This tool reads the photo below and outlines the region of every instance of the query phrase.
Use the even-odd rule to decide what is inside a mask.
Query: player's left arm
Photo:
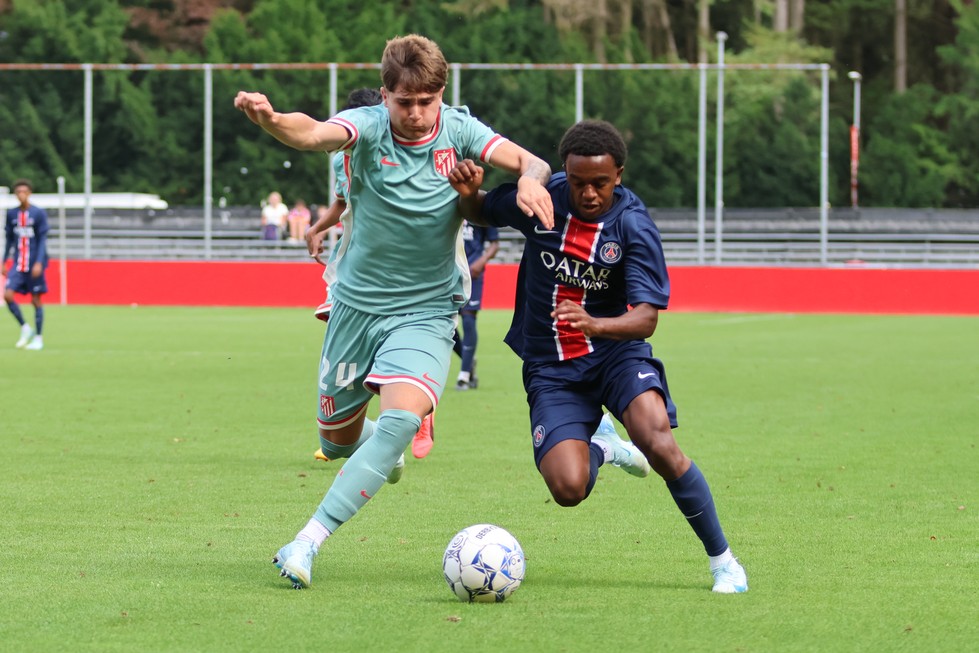
[[[652,336],[658,323],[658,308],[648,303],[640,303],[624,314],[616,317],[593,317],[580,305],[569,300],[563,300],[550,315],[557,320],[568,323],[572,328],[580,330],[588,337],[598,337],[615,340],[644,340]]]
[[[37,251],[38,259],[31,267],[31,273],[32,277],[37,278],[41,276],[48,263],[47,238],[49,230],[49,224],[46,212],[42,208],[35,217],[35,238],[37,242]]]
[[[551,169],[547,163],[527,150],[511,141],[505,141],[493,150],[488,161],[493,166],[507,171],[515,175],[519,175],[517,183],[517,205],[527,217],[536,216],[546,228],[551,229],[554,223],[553,208],[550,194],[546,187],[551,175]]]
[[[480,257],[470,264],[470,274],[473,279],[480,277],[484,271],[486,265],[497,253],[499,249],[499,244],[498,240],[488,241]]]

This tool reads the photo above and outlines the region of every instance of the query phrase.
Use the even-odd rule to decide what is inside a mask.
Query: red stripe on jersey
[[[580,330],[573,328],[566,322],[554,320],[552,327],[555,333],[555,343],[557,348],[559,360],[565,360],[580,357],[592,352],[593,348],[589,338]],[[554,291],[553,302],[554,308],[565,300],[569,300],[576,304],[584,306],[585,289],[556,285]]]
[[[497,134],[490,140],[480,153],[480,159],[484,162],[488,163],[488,160],[495,148],[503,142],[503,137]]]
[[[17,271],[22,272],[28,272],[30,269],[30,242],[28,236],[22,236],[18,241],[18,262]],[[18,219],[18,226],[23,227],[27,226],[28,213],[25,211],[20,211]]]
[[[589,262],[594,262],[594,255],[603,223],[595,223],[585,222],[570,215],[562,238],[561,251],[576,258]]]
[[[356,126],[351,121],[335,116],[326,121],[329,123],[336,124],[346,129],[350,136],[350,138],[342,145],[337,149],[344,150],[348,149],[359,139],[359,132]]]

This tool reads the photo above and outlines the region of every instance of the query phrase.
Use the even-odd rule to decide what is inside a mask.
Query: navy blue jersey
[[[30,204],[26,210],[18,206],[7,210],[5,222],[5,244],[3,261],[12,255],[13,259],[12,271],[29,272],[34,263],[40,262],[43,268],[47,266],[46,236],[49,230],[48,218],[45,210]]]
[[[615,189],[612,207],[595,221],[584,221],[573,215],[569,185],[563,172],[553,176],[548,186],[555,212],[555,227],[548,231],[535,219],[528,218],[516,205],[516,184],[505,184],[487,194],[483,207],[483,218],[492,225],[515,227],[527,237],[518,273],[515,312],[505,341],[524,361],[555,361],[571,359],[602,351],[615,341],[588,337],[565,322],[557,322],[550,314],[565,298],[583,306],[590,315],[597,317],[616,317],[625,313],[630,305],[647,303],[661,309],[667,307],[669,298],[669,280],[659,233],[645,206],[633,192],[620,186]]]
[[[498,230],[494,227],[483,227],[472,224],[465,220],[463,220],[462,235],[467,259],[470,265],[482,256],[487,243],[494,242],[499,240]]]

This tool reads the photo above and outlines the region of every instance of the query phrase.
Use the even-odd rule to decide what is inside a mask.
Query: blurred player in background
[[[481,307],[484,284],[484,272],[486,264],[495,256],[499,249],[499,237],[497,228],[476,225],[464,220],[462,234],[472,282],[472,292],[469,300],[460,312],[462,335],[457,330],[454,336],[455,343],[453,349],[461,358],[461,365],[455,386],[457,390],[466,390],[478,388],[478,378],[475,373],[476,363],[476,350],[478,341],[477,322],[477,314]]]
[[[32,183],[24,178],[13,183],[13,192],[20,205],[7,210],[5,222],[5,245],[0,274],[5,269],[7,260],[12,258],[13,262],[7,273],[4,285],[4,298],[8,308],[20,326],[20,335],[15,347],[30,350],[40,350],[44,347],[42,334],[44,317],[42,295],[48,291],[45,276],[48,259],[46,243],[49,226],[48,218],[44,209],[31,205],[29,199],[32,193]],[[35,326],[33,330],[25,320],[15,297],[15,293],[31,295],[35,316]]]
[[[324,541],[369,501],[385,483],[399,481],[406,448],[426,415],[433,411],[447,381],[456,313],[467,301],[470,286],[468,267],[456,248],[461,225],[456,194],[447,178],[458,156],[480,160],[519,176],[516,200],[521,209],[550,225],[554,211],[545,187],[551,171],[546,163],[472,117],[465,108],[447,107],[442,101],[449,66],[437,45],[425,37],[410,35],[388,41],[381,62],[384,105],[351,109],[322,122],[301,113],[278,113],[264,94],[241,91],[234,105],[275,138],[296,149],[327,152],[342,150],[349,187],[346,198],[350,215],[336,257],[336,279],[330,290],[332,305],[320,362],[318,422],[322,448],[329,459],[348,458],[312,517],[292,542],[282,547],[272,560],[297,589],[310,585],[313,559]],[[380,395],[380,413],[376,422],[365,418],[372,392]]]
[[[339,241],[333,245],[328,262],[322,261],[323,242],[328,230],[341,222],[347,208],[346,197],[349,185],[344,168],[344,152],[334,154],[331,162],[335,173],[334,200],[325,213],[306,234],[307,247],[311,257],[325,267],[323,274],[325,285],[325,299],[314,311],[314,316],[325,322],[328,321],[332,303],[330,299],[330,285],[335,282],[335,263]],[[412,453],[417,458],[423,458],[431,451],[434,439],[434,412],[423,418],[421,426],[412,440]],[[349,92],[343,111],[382,104],[383,100],[381,93],[378,89],[365,87]],[[329,460],[320,447],[314,453],[314,459],[325,461]],[[348,221],[350,214],[346,213]]]
[[[679,449],[671,429],[678,426],[663,367],[646,341],[656,329],[659,311],[668,307],[669,281],[659,233],[642,201],[620,184],[628,148],[614,126],[603,121],[583,121],[569,128],[558,147],[565,173],[555,175],[548,185],[555,210],[553,227],[530,220],[516,207],[513,184],[506,184],[486,194],[478,192],[483,170],[470,160],[458,164],[449,179],[460,193],[463,214],[500,226],[509,225],[523,232],[527,240],[519,269],[515,313],[505,342],[524,360],[523,377],[529,405],[535,461],[555,501],[562,506],[576,506],[591,493],[601,465],[609,462],[641,477],[652,467],[664,480],[674,500],[705,547],[714,581],[713,592],[738,593],[748,591],[745,571],[733,555],[720,525],[709,486],[697,466]],[[624,424],[633,443],[620,439],[603,409],[603,404]]]

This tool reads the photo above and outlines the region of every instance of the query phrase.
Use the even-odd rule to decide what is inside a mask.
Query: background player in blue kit
[[[449,66],[437,45],[425,37],[410,35],[389,40],[382,56],[381,69],[383,105],[348,110],[322,122],[304,114],[276,112],[265,94],[241,91],[234,105],[279,141],[297,149],[313,151],[344,151],[344,167],[349,184],[343,237],[336,256],[336,280],[330,291],[333,305],[320,359],[318,424],[322,448],[329,459],[348,458],[312,517],[291,542],[280,549],[272,560],[297,589],[310,585],[313,560],[323,542],[371,499],[386,481],[398,480],[405,450],[426,415],[434,410],[447,380],[456,314],[469,297],[469,269],[457,241],[462,221],[449,175],[458,158],[478,159],[519,176],[515,203],[529,215],[537,215],[544,225],[553,223],[551,199],[545,187],[551,172],[546,163],[471,116],[466,108],[447,107],[442,101]],[[380,413],[376,422],[366,419],[367,404],[375,393],[380,395]]]
[[[48,259],[46,243],[49,226],[48,218],[44,209],[31,205],[29,200],[33,187],[27,179],[19,179],[13,185],[13,191],[18,201],[18,206],[7,210],[5,221],[5,244],[0,273],[4,269],[9,258],[13,259],[4,284],[4,298],[8,308],[21,327],[20,336],[15,346],[29,350],[40,350],[44,347],[42,335],[44,314],[42,295],[48,291],[45,276]],[[31,295],[35,313],[35,328],[31,328],[24,318],[15,298],[15,293]]]
[[[708,484],[699,469],[678,447],[671,429],[678,426],[663,367],[647,342],[669,300],[669,280],[658,231],[641,200],[620,184],[628,148],[618,131],[606,121],[583,121],[569,128],[558,148],[566,172],[554,175],[548,185],[555,211],[553,227],[530,220],[515,206],[513,184],[506,184],[486,194],[478,192],[483,170],[470,160],[458,164],[449,179],[460,193],[463,213],[499,226],[508,225],[523,231],[527,239],[519,270],[515,312],[506,342],[524,360],[523,375],[528,399],[536,464],[557,504],[574,507],[588,496],[605,461],[630,468],[630,453],[617,438],[601,437],[611,424],[603,425],[603,403],[624,424],[631,439],[662,479],[708,553],[716,593],[747,592],[746,572],[732,554],[720,524]]]
[[[499,249],[499,236],[496,227],[480,226],[464,220],[462,231],[464,245],[472,282],[472,290],[469,301],[460,311],[462,335],[456,330],[454,350],[461,358],[461,365],[456,384],[456,390],[475,389],[478,385],[478,379],[475,373],[476,362],[475,358],[478,341],[477,316],[481,307],[484,285],[484,272],[486,264],[495,256]]]

